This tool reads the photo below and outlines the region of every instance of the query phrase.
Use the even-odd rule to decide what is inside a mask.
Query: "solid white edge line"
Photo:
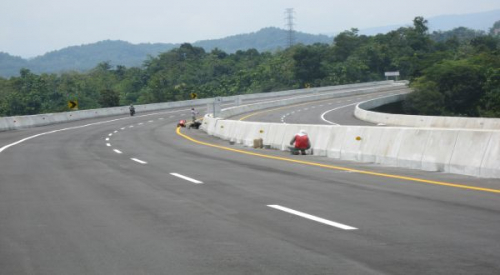
[[[169,173],[172,175],[176,177],[181,178],[185,180],[189,181],[196,184],[202,184],[204,183],[195,179],[190,178],[177,173]]]
[[[119,150],[115,149],[113,149],[113,151],[119,154],[121,154],[123,153]]]
[[[352,103],[354,104],[350,104],[338,107],[327,111],[323,113],[322,112],[321,119],[327,123],[334,125],[340,125],[337,123],[333,122],[326,119],[325,120],[325,115],[330,112],[347,107],[358,104],[359,103]]]
[[[132,160],[139,163],[143,164],[147,164],[147,162],[134,158],[131,158],[131,160]]]
[[[42,136],[59,132],[77,129],[98,125],[119,121],[127,119],[132,119],[129,117],[124,117],[126,118],[121,118],[104,121],[86,124],[84,125],[70,127],[41,133],[27,137],[7,145],[0,147],[0,153],[11,147],[40,136]],[[136,117],[144,117],[162,114],[168,114],[187,111],[185,110],[176,110],[178,111],[157,112],[149,114],[138,116]],[[133,128],[134,126],[132,125],[128,128]]]
[[[353,227],[343,224],[328,220],[315,216],[305,213],[301,212],[288,208],[278,205],[266,205],[269,207],[286,212],[292,214],[308,219],[321,223],[328,225],[345,230],[357,230],[358,228]]]

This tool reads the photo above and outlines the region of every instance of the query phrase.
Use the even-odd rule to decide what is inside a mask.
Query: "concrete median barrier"
[[[421,169],[429,171],[438,171],[442,172],[449,171],[449,166],[453,152],[455,148],[459,132],[458,130],[448,130],[439,130],[431,131],[427,141],[426,142],[425,149],[422,156],[422,165]]]
[[[421,169],[422,165],[421,161],[424,153],[427,140],[430,135],[430,131],[421,129],[415,129],[407,128],[403,130],[402,138],[398,153],[398,162],[397,166],[399,167],[415,169]]]
[[[345,126],[346,130],[344,138],[342,142],[342,146],[340,154],[340,158],[344,160],[361,161],[361,154],[360,147],[361,149],[362,138],[357,138],[363,136],[364,130],[365,132],[365,127],[355,126]]]
[[[331,158],[340,159],[341,159],[341,153],[344,142],[344,138],[345,138],[348,127],[344,126],[331,126],[332,128],[329,139],[328,145],[326,149],[327,157]]]
[[[48,114],[44,114],[33,116],[0,117],[0,131],[4,131],[41,126],[78,120],[103,117],[121,115],[128,115],[129,111],[127,106],[76,111]],[[238,100],[239,102],[247,100],[260,99],[264,99],[281,96],[293,96],[298,95],[303,96],[314,95],[318,93],[342,93],[347,89],[360,89],[366,87],[374,89],[393,85],[394,81],[381,81],[379,82],[373,82],[334,86],[309,89],[301,89],[266,93],[250,94],[226,97],[222,98],[222,102],[232,102]],[[137,113],[164,110],[175,108],[198,106],[202,106],[213,103],[214,98],[201,99],[182,101],[148,104],[135,106]],[[251,111],[255,109],[255,106],[242,106],[242,108]],[[231,115],[231,110],[226,112]]]
[[[375,163],[377,163],[389,166],[398,166],[398,155],[401,144],[403,141],[403,134],[404,132],[402,128],[383,127],[385,128],[376,128],[382,130],[379,142],[374,148],[368,148],[375,156]]]
[[[449,165],[448,172],[452,173],[469,175],[474,176],[481,176],[481,169],[493,132],[476,130],[472,131],[465,131],[461,130],[458,134]],[[497,163],[497,169],[499,169],[499,163]]]
[[[491,135],[485,155],[481,165],[480,174],[479,176],[483,177],[492,178],[500,178],[500,132],[496,131]]]
[[[216,135],[251,147],[255,138],[262,138],[270,148],[286,151],[293,136],[302,129],[307,132],[311,140],[314,155],[352,161],[374,163],[405,168],[445,172],[490,178],[500,178],[500,131],[456,129],[438,129],[428,128],[422,129],[395,127],[352,126],[299,125],[289,124],[265,123],[223,120],[210,118],[209,121],[218,121],[217,126],[224,126],[224,130],[220,129],[216,131]]]
[[[445,128],[468,129],[485,129],[496,130],[500,129],[500,119],[496,118],[475,118],[461,117],[429,116],[421,116],[409,115],[393,114],[371,111],[369,110],[390,103],[401,101],[406,97],[406,93],[401,95],[395,95],[369,100],[361,103],[356,106],[354,114],[358,119],[377,124],[381,123],[387,125],[430,128]]]
[[[264,145],[268,145],[273,149],[283,150],[282,149],[282,144],[284,143],[285,137],[285,133],[288,126],[285,124],[271,123],[269,124],[270,126],[268,132],[264,140]]]
[[[500,178],[500,131],[464,129],[468,127],[491,127],[496,125],[494,120],[474,121],[467,118],[444,118],[412,116],[393,116],[386,114],[373,114],[387,124],[395,124],[399,123],[428,126],[424,128],[394,127],[304,125],[236,121],[228,124],[231,140],[251,147],[254,138],[263,138],[265,144],[272,148],[282,150],[288,150],[290,140],[300,129],[304,129],[308,134],[311,140],[314,155],[351,161],[375,163],[391,166],[430,171],[437,171],[492,178]],[[223,116],[234,116],[263,109],[278,107],[314,99],[316,100],[333,95],[318,95],[241,106],[223,110]],[[435,126],[448,126],[453,125],[463,127],[459,129],[431,128]],[[367,93],[381,87],[374,88],[368,89],[357,89],[353,92]],[[360,116],[371,116],[373,113],[361,111]],[[336,93],[335,97],[345,92],[352,95],[353,90]],[[401,87],[388,87],[400,92]],[[373,102],[367,105],[373,106]],[[403,97],[399,94],[397,98]]]

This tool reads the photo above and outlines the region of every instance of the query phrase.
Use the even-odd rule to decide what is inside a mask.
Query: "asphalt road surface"
[[[310,156],[292,156],[284,152],[246,148],[213,138],[200,131],[183,129],[177,134],[175,126],[180,118],[190,119],[189,110],[172,110],[167,112],[106,118],[0,133],[0,200],[0,274],[303,274],[498,274],[500,267],[500,181],[347,162]],[[305,118],[295,114],[285,116],[285,123],[297,122],[326,123],[319,118],[322,113],[348,103],[332,101],[332,105],[317,107]],[[247,118],[278,121],[286,114],[279,111]],[[343,120],[334,115],[325,119],[342,124]]]

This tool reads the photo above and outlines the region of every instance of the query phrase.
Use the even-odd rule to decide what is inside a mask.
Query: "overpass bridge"
[[[179,119],[189,119],[191,105],[203,112],[208,102],[191,101],[174,106],[138,106],[135,118],[126,115],[127,110],[95,110],[80,114],[58,114],[16,119],[16,126],[4,121],[4,128],[18,129],[0,132],[0,269],[2,274],[421,274],[496,274],[500,268],[497,258],[500,251],[497,241],[500,237],[499,204],[500,183],[498,179],[429,171],[317,156],[291,156],[285,151],[245,147],[253,128],[263,135],[284,130],[283,139],[301,123],[314,137],[315,128],[346,128],[344,135],[369,126],[352,115],[358,103],[408,92],[391,82],[366,85],[266,94],[267,98],[233,98],[222,106],[229,119],[206,117],[205,132],[175,128]],[[370,126],[380,131],[397,131],[397,127]],[[359,152],[343,145],[337,153]],[[244,143],[231,145],[226,139],[234,137]],[[363,131],[356,135],[375,144]],[[280,145],[280,138],[273,138],[270,144]],[[315,147],[327,141],[317,139]],[[327,155],[335,152],[327,148]]]

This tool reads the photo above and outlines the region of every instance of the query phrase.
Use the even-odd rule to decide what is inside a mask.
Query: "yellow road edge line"
[[[500,194],[500,190],[496,189],[485,188],[472,186],[461,184],[457,184],[423,179],[404,176],[381,173],[361,170],[319,163],[307,161],[299,160],[276,156],[268,155],[247,151],[232,148],[209,143],[197,140],[191,137],[184,134],[180,132],[180,127],[177,127],[176,133],[180,136],[190,141],[198,144],[220,149],[234,152],[249,155],[265,158],[307,165],[337,170],[382,177],[418,182],[436,185],[458,188],[492,193],[496,193]]]

